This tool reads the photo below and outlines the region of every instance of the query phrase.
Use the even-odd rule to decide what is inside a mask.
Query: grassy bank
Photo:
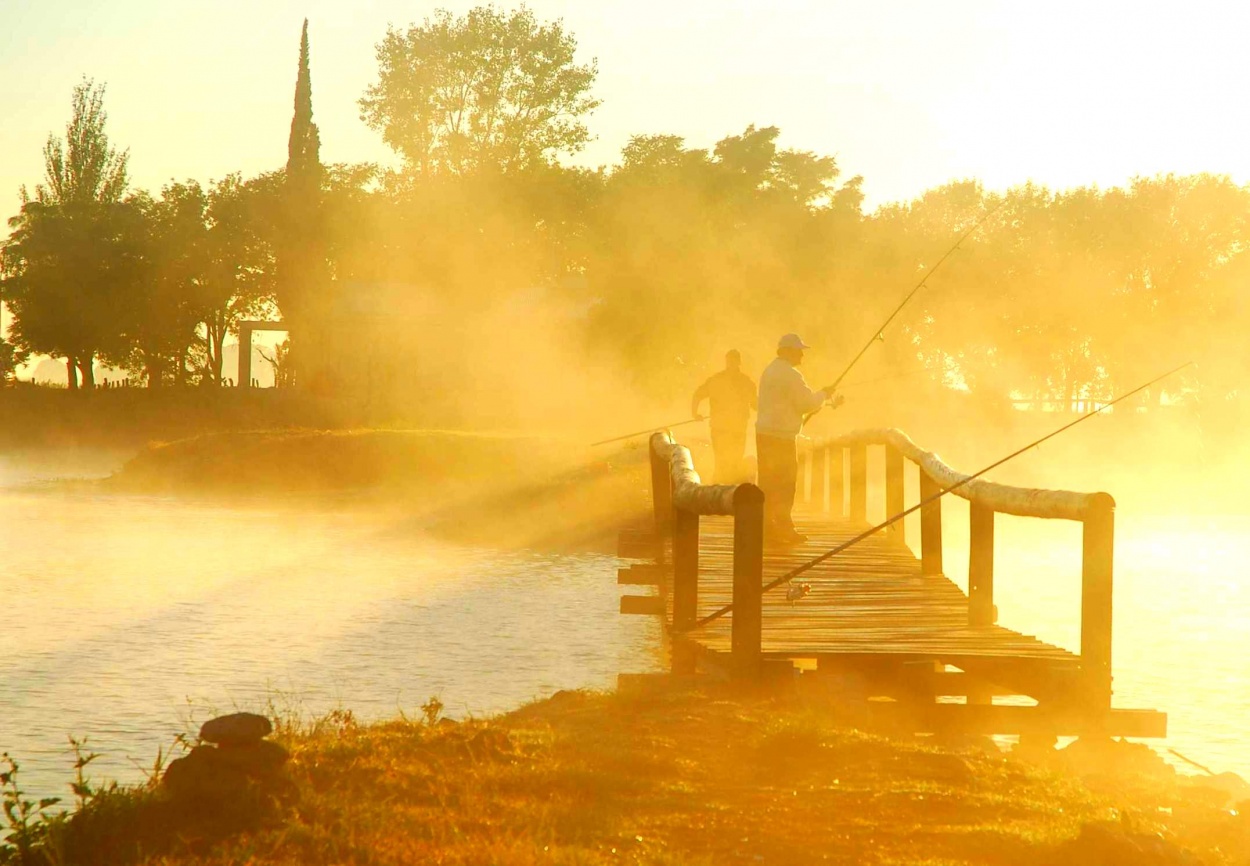
[[[1005,756],[981,740],[959,744],[914,738],[891,739],[846,726],[844,712],[817,696],[750,697],[712,690],[629,695],[565,693],[493,719],[455,723],[413,718],[364,726],[342,712],[313,724],[280,726],[279,736],[292,755],[287,771],[291,787],[270,810],[248,818],[171,811],[160,788],[95,795],[76,816],[36,843],[28,862],[186,864],[603,864],[840,863],[1237,864],[1250,863],[1250,816],[1235,812],[1217,789],[1181,779],[1144,749],[1126,745],[1110,750],[1115,760],[1094,762],[1087,748],[1078,763],[1053,753],[1040,764]],[[40,859],[49,842],[57,842],[59,861]]]

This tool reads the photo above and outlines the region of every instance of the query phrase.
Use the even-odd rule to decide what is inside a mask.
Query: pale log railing
[[[671,627],[676,633],[691,630],[697,621],[700,516],[727,515],[733,516],[732,659],[735,675],[749,677],[757,673],[760,664],[763,567],[763,494],[755,484],[723,485],[703,485],[696,471],[688,448],[675,443],[668,432],[653,434],[649,447],[657,543],[657,562],[664,563],[667,547],[671,552]],[[679,673],[693,672],[695,659],[688,645],[675,643],[673,649],[673,670]]]
[[[919,468],[919,501],[924,501],[944,489],[961,484],[949,494],[969,501],[969,627],[993,626],[997,618],[994,602],[994,514],[1077,521],[1083,525],[1080,652],[1084,699],[1091,708],[1109,709],[1111,704],[1112,597],[1115,501],[1108,493],[1084,493],[1007,486],[977,478],[963,483],[967,476],[949,467],[936,455],[917,446],[905,433],[896,429],[871,429],[852,432],[804,447],[802,493],[809,506],[858,523],[867,523],[868,447],[884,448],[884,498],[887,517],[905,510],[904,464],[909,460]],[[943,574],[942,533],[942,497],[920,509],[922,575]],[[903,542],[904,525],[901,520],[885,530]]]

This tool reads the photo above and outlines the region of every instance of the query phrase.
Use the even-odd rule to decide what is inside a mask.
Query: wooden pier
[[[656,595],[623,595],[621,612],[660,615],[672,640],[673,673],[705,671],[747,681],[780,676],[828,677],[831,687],[860,699],[875,717],[917,731],[957,730],[970,733],[1165,737],[1167,716],[1154,710],[1113,708],[1111,675],[1114,500],[1108,495],[1011,487],[975,479],[920,510],[920,557],[906,545],[902,520],[764,593],[763,588],[867,529],[868,448],[884,448],[884,497],[887,516],[905,510],[905,463],[917,466],[921,501],[966,479],[898,430],[868,430],[853,433],[804,449],[796,524],[809,541],[797,546],[770,548],[763,533],[763,494],[755,485],[703,486],[687,449],[667,434],[655,434],[650,443],[654,521],[621,531],[621,555],[650,560],[619,571],[620,584],[657,587]],[[1083,523],[1080,648],[1072,652],[998,624],[994,597],[994,516],[998,513]],[[943,573],[942,504],[956,496],[966,500],[970,511],[968,594]]]

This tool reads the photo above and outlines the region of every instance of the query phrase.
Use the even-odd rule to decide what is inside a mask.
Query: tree
[[[188,348],[194,339],[199,315],[197,300],[203,294],[208,266],[208,243],[206,217],[208,198],[196,181],[166,185],[159,200],[148,201],[145,210],[148,225],[145,274],[139,298],[127,317],[134,348],[127,367],[145,372],[148,387],[154,388],[168,382],[181,385],[185,378],[185,364]]]
[[[76,388],[78,372],[84,388],[94,388],[93,362],[97,355],[109,359],[124,359],[130,351],[129,318],[137,308],[145,274],[145,221],[139,201],[131,200],[93,207],[51,205],[29,200],[12,223],[15,227],[4,252],[4,298],[14,317],[11,332],[17,346],[25,351],[67,358],[69,387]]]
[[[324,216],[321,188],[323,176],[318,128],[313,121],[312,92],[309,51],[308,22],[306,18],[302,29],[293,116],[288,144],[288,159],[283,183],[277,231],[277,302],[294,335],[293,346],[317,344],[313,323],[319,319],[315,309],[324,302],[329,280],[326,264],[323,222]],[[298,364],[297,351],[293,356],[292,368]],[[307,353],[311,358],[317,350],[313,348]]]
[[[443,9],[404,32],[391,28],[376,49],[380,76],[359,102],[362,118],[404,157],[410,169],[417,173],[445,172],[463,173],[478,169],[509,171],[551,161],[560,154],[580,152],[590,137],[583,119],[601,103],[589,94],[597,73],[597,63],[575,64],[576,40],[559,21],[541,24],[526,7],[508,14],[488,6],[474,8],[460,18]]]
[[[14,316],[13,330],[21,349],[66,358],[69,388],[77,388],[79,371],[85,388],[94,386],[93,363],[97,352],[123,353],[117,310],[126,308],[136,277],[135,201],[123,201],[128,183],[128,152],[114,149],[105,130],[107,117],[103,107],[105,87],[85,78],[73,89],[71,117],[63,140],[50,134],[44,149],[45,179],[31,196],[22,188],[22,211],[10,223],[12,234],[4,252],[5,298]]]
[[[238,174],[232,174],[216,184],[208,195],[206,249],[206,271],[196,296],[196,304],[200,325],[197,342],[201,354],[203,371],[207,381],[218,384],[222,381],[223,349],[226,335],[237,334],[240,320],[259,316],[271,307],[274,295],[274,255],[272,243],[267,237],[265,211],[271,209],[280,175],[263,175],[245,183]]]
[[[14,381],[17,367],[26,361],[27,354],[19,350],[12,344],[0,338],[0,385],[9,385]]]

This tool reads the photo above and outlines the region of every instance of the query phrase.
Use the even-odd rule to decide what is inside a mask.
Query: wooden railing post
[[[995,621],[994,608],[994,512],[992,508],[972,502],[970,506],[969,589],[969,627],[980,627],[992,625]]]
[[[940,498],[921,508],[921,571],[924,576],[943,575],[942,527],[941,516],[942,500]],[[922,501],[934,496],[940,492],[941,487],[921,469],[920,474],[919,496]]]
[[[867,446],[863,444],[858,444],[850,447],[850,520],[857,522],[866,522],[867,480]]]
[[[823,512],[830,511],[829,492],[829,473],[831,448],[823,445],[819,450],[814,466],[815,477],[814,484],[814,494],[818,511]]]
[[[905,488],[904,483],[904,459],[902,453],[894,447],[886,446],[885,451],[885,502],[886,520],[904,511]],[[901,543],[905,542],[905,534],[904,521],[900,520],[888,528],[889,537]]]
[[[1083,524],[1082,598],[1081,619],[1081,664],[1086,687],[1086,699],[1091,707],[1101,710],[1110,708],[1112,692],[1112,634],[1114,525],[1115,501],[1109,494],[1095,494]]]
[[[830,476],[831,483],[830,494],[830,500],[831,512],[835,517],[840,518],[845,516],[845,449],[841,446],[834,446],[828,451],[831,459]]]
[[[763,563],[763,517],[764,493],[754,484],[741,484],[734,492],[734,518],[731,659],[734,676],[741,678],[755,678],[760,671],[761,647]]]
[[[699,515],[677,507],[674,511],[673,542],[672,625],[675,632],[679,633],[691,629],[697,617],[699,554]],[[674,640],[672,648],[672,673],[695,673],[696,661],[692,645],[679,637]]]
[[[662,437],[668,442],[666,434],[658,433],[652,436],[649,447],[656,543],[655,560],[657,564],[663,565],[665,561],[665,548],[664,541],[672,522],[672,484],[670,462],[655,452],[656,437]]]

